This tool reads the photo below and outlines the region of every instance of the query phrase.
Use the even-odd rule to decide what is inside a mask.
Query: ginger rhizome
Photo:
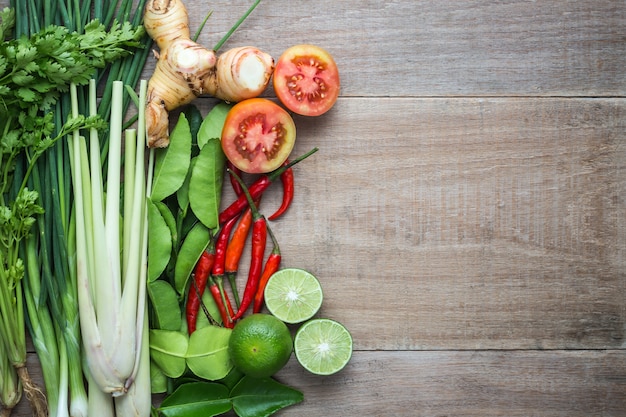
[[[234,48],[225,52],[218,57],[215,51],[209,49],[193,41],[190,36],[188,12],[181,0],[148,0],[144,12],[144,28],[160,50],[154,52],[157,62],[156,67],[148,83],[148,93],[146,113],[146,122],[149,147],[166,147],[169,143],[169,111],[189,103],[197,97],[204,95],[212,96],[228,102],[236,102],[259,96],[266,88],[271,78],[274,67],[274,59],[268,54],[252,46]]]

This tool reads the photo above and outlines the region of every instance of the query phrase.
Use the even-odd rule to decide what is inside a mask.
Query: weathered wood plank
[[[343,371],[331,377],[312,376],[302,369],[293,357],[287,366],[277,375],[277,379],[302,391],[305,396],[304,402],[276,414],[284,417],[309,416],[341,417],[346,416],[443,416],[486,417],[490,416],[523,417],[533,416],[552,417],[622,417],[626,406],[626,359],[622,351],[439,351],[355,352],[353,359]],[[14,412],[13,417],[31,416],[23,401]]]
[[[276,57],[288,46],[299,43],[313,43],[327,48],[336,57],[342,76],[342,95],[353,97],[369,96],[514,95],[623,95],[626,89],[623,69],[626,65],[626,9],[622,0],[572,1],[555,0],[543,1],[472,1],[458,0],[441,2],[405,0],[385,1],[368,0],[359,2],[329,1],[306,5],[288,0],[274,0],[260,3],[258,8],[238,30],[224,48],[252,43]],[[208,11],[215,11],[200,39],[207,46],[213,46],[248,6],[250,1],[213,0],[208,4],[188,0],[193,30],[197,28]]]
[[[506,416],[579,417],[598,416],[621,416],[626,408],[625,380],[624,375],[626,361],[622,352],[522,351],[505,352],[493,351],[448,351],[432,352],[358,352],[347,368],[339,374],[326,378],[313,377],[305,374],[293,361],[285,372],[284,381],[290,381],[305,393],[305,403],[285,411],[284,416],[385,416]]]
[[[308,5],[288,0],[272,0],[260,4],[223,48],[252,44],[277,57],[289,46],[299,43],[314,43],[326,48],[336,57],[342,76],[342,95],[352,97],[459,96],[519,96],[623,96],[626,89],[623,69],[626,65],[626,10],[622,0],[572,1],[557,0],[541,1],[472,1],[458,0],[442,2],[403,0],[387,1],[382,7],[379,1],[346,2],[328,1]],[[213,47],[252,3],[247,0],[213,0],[209,3],[187,0],[193,34],[207,14],[213,12],[198,41],[209,47]],[[145,72],[147,78],[155,65],[151,59]],[[8,6],[9,0],[0,0],[0,7]]]
[[[295,168],[297,192],[291,212],[272,226],[284,246],[284,265],[308,268],[321,278],[325,291],[323,313],[343,320],[354,332],[358,349],[615,348],[624,344],[626,259],[626,154],[624,132],[626,101],[613,99],[391,99],[385,100],[345,99],[325,117],[317,120],[297,119],[299,133],[295,155],[318,145],[319,152]],[[281,187],[273,187],[263,205],[269,212],[277,205]]]

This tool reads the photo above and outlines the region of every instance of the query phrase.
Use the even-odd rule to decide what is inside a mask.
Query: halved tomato
[[[293,46],[287,49],[278,60],[273,73],[273,85],[276,95],[285,107],[298,114],[306,116],[318,116],[328,111],[335,103],[338,97],[340,88],[340,80],[337,66],[333,58],[326,50],[314,45],[303,44]]]
[[[295,123],[289,113],[276,103],[264,98],[252,98],[240,102],[234,105],[227,114],[222,132],[221,141],[223,151],[230,162],[238,168],[247,173],[266,173],[274,170],[281,166],[291,152],[295,143],[296,133]]]

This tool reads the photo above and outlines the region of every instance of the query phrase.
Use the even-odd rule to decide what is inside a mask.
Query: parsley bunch
[[[116,23],[107,31],[104,25],[97,20],[93,20],[85,26],[85,33],[70,32],[66,27],[51,25],[28,38],[23,37],[0,44],[0,102],[5,111],[14,106],[26,108],[34,104],[44,110],[53,105],[62,93],[69,90],[69,84],[85,85],[94,75],[97,68],[102,68],[108,63],[128,54],[131,49],[139,47],[144,31],[143,26],[133,27],[128,21],[123,24]],[[6,19],[11,20],[12,9],[6,8],[1,14],[3,22],[0,26],[2,35],[6,35],[4,26],[10,27],[10,23],[5,23]]]

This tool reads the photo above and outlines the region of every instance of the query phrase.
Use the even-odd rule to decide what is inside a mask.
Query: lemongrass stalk
[[[86,195],[90,195],[90,184],[88,168],[88,159],[85,141],[76,131],[71,139],[72,156],[71,165],[75,203],[76,272],[78,303],[82,338],[91,376],[103,391],[110,393],[117,392],[123,392],[123,380],[112,368],[110,362],[111,358],[105,355],[92,297],[92,284],[89,272],[95,270],[92,260],[88,255],[87,244],[101,241],[104,236],[100,235],[96,238],[92,232],[95,221],[90,224],[85,223],[85,211],[92,208],[89,200],[85,200]],[[78,117],[78,108],[76,87],[73,83],[70,87],[72,99],[72,113],[73,117]],[[101,258],[105,254],[101,254],[95,258]],[[102,322],[106,321],[106,317],[102,317]]]
[[[123,83],[120,81],[115,81],[113,85],[112,96],[112,106],[109,135],[108,170],[106,192],[107,193],[105,215],[105,234],[107,243],[112,252],[108,255],[110,259],[112,272],[120,271],[119,247],[120,189],[120,175],[122,144],[122,134],[123,114],[121,106],[123,98]]]
[[[105,345],[105,350],[111,355],[115,367],[126,380],[132,373],[135,360],[133,353],[136,348],[136,324],[137,310],[136,273],[130,281],[122,269],[120,261],[120,230],[119,226],[120,212],[120,185],[122,142],[122,101],[124,88],[122,81],[115,81],[113,85],[113,95],[109,141],[107,187],[105,235],[109,251],[108,255],[112,275],[110,279],[116,284],[116,294],[103,299],[117,303],[113,306],[108,306],[111,322],[112,328],[101,327],[101,334],[107,339],[115,341],[114,345]],[[99,293],[97,297],[104,297],[104,293]],[[131,248],[135,238],[131,237]],[[131,198],[125,194],[124,199]],[[121,288],[121,294],[117,291]]]
[[[97,255],[91,226],[95,223],[92,191],[98,196],[102,196],[102,172],[99,163],[89,158],[90,170],[90,179],[86,180],[87,187],[84,187],[83,192],[85,192],[83,199],[86,206],[84,213],[85,224],[90,229],[84,231],[88,237],[86,251],[88,262],[88,275],[91,294],[90,298],[94,306],[97,299],[97,290],[95,278],[97,275],[97,267],[94,261]],[[91,117],[95,114],[97,106],[96,88],[95,83],[90,82],[89,89],[88,112]],[[99,146],[99,138],[97,129],[90,129],[89,136],[89,142],[90,150],[92,154],[94,149],[98,150]],[[96,206],[102,208],[104,202],[99,200]],[[74,199],[79,199],[75,194]],[[75,101],[73,96],[72,105]]]
[[[132,175],[132,193],[124,193],[124,210],[130,217],[129,228],[126,232],[123,260],[129,260],[122,271],[120,263],[120,237],[119,233],[121,152],[121,98],[124,84],[117,81],[114,85],[114,95],[109,142],[106,202],[102,200],[103,193],[100,169],[100,158],[97,151],[99,143],[96,134],[91,137],[91,151],[88,156],[85,142],[75,137],[73,143],[73,175],[75,179],[76,219],[77,268],[81,325],[91,376],[96,384],[105,392],[120,396],[130,389],[138,372],[143,340],[143,326],[146,319],[145,312],[146,300],[147,228],[145,168],[143,152],[136,152],[135,159],[126,161],[134,171]],[[128,130],[126,140],[131,141],[137,140],[136,149],[145,150],[145,127],[139,135],[135,130]],[[92,215],[90,224],[86,222],[85,214],[90,210]],[[87,271],[94,272],[91,280],[87,275]],[[147,92],[143,86],[142,97]],[[91,113],[95,111],[92,100]],[[87,199],[87,193],[91,194],[91,200]],[[87,169],[88,159],[91,169]]]
[[[93,222],[90,229],[93,233],[93,264],[95,269],[93,279],[94,297],[92,302],[96,310],[96,324],[102,345],[100,354],[106,363],[104,372],[113,373],[122,386],[116,385],[114,392],[120,394],[124,393],[123,383],[132,371],[134,360],[127,354],[119,354],[119,352],[134,352],[134,346],[126,344],[129,338],[125,333],[126,326],[123,322],[122,308],[120,304],[121,294],[121,277],[119,231],[119,211],[121,148],[121,132],[122,118],[120,102],[122,97],[123,87],[122,82],[116,82],[113,89],[113,108],[111,120],[109,140],[110,144],[108,164],[109,171],[107,175],[106,201],[101,200],[103,195],[101,167],[98,149],[99,142],[92,142],[97,138],[93,134],[90,154],[92,199],[91,204]],[[97,371],[93,378],[99,382]],[[105,391],[110,388],[101,386]],[[96,89],[92,89],[92,98]]]
[[[132,195],[134,191],[135,175],[134,164],[131,164],[130,161],[135,161],[137,150],[137,140],[129,140],[128,133],[125,142],[125,147],[124,156],[125,160],[124,167],[124,196]],[[132,206],[126,197],[125,199],[123,220],[124,218],[123,233],[123,247],[126,248],[130,247],[131,242],[132,218]],[[123,270],[126,271],[128,267],[128,261],[129,251],[125,250],[123,252]]]
[[[135,180],[133,186],[133,195],[124,194],[124,207],[129,206],[131,217],[129,224],[131,229],[123,231],[123,235],[129,234],[128,241],[129,245],[123,248],[123,257],[128,260],[127,268],[122,272],[123,290],[121,301],[121,307],[119,328],[121,341],[127,349],[125,353],[124,363],[131,363],[131,368],[125,385],[126,389],[132,384],[136,366],[136,354],[141,341],[136,329],[141,328],[142,320],[138,313],[138,302],[140,291],[140,278],[139,271],[141,242],[143,223],[140,217],[144,211],[140,201],[136,197],[137,193],[143,197],[142,191],[146,188],[142,185],[143,173],[138,176],[136,170],[133,176]],[[137,131],[129,128],[126,132],[126,140],[137,141]],[[136,162],[127,160],[125,164],[131,164],[138,170]],[[142,159],[139,154],[144,154],[138,151],[137,159]]]
[[[144,303],[144,315],[147,319],[143,320],[142,333],[142,338],[143,342],[138,350],[140,353],[137,372],[133,383],[129,388],[127,394],[119,397],[114,398],[117,412],[116,417],[146,417],[150,416],[152,404],[150,373],[150,355],[148,339],[149,337],[149,327],[147,317],[147,303]]]
[[[102,390],[113,395],[123,395],[125,377],[115,365],[111,346],[115,346],[115,342],[111,340],[115,335],[102,333],[101,323],[110,326],[106,315],[99,316],[103,319],[98,320],[97,309],[91,296],[89,286],[95,287],[95,297],[103,297],[98,305],[116,304],[118,301],[106,297],[111,293],[110,286],[104,286],[105,293],[98,292],[98,283],[110,279],[111,274],[106,262],[107,248],[104,242],[105,238],[102,220],[102,212],[99,218],[92,218],[93,223],[85,225],[83,233],[87,236],[85,240],[90,241],[93,248],[94,257],[83,262],[94,272],[92,276],[81,278],[81,271],[77,269],[79,309],[81,316],[81,331],[91,374]],[[78,148],[78,157],[81,161],[79,176],[86,195],[94,196],[96,193],[91,188],[88,166],[89,159],[85,139],[80,137]],[[100,212],[89,199],[83,203],[85,208],[90,209],[94,215]],[[81,300],[86,304],[86,313],[80,310]],[[77,254],[77,264],[81,265],[80,258],[81,254]],[[80,234],[79,229],[79,223],[77,222],[76,232]],[[81,282],[86,282],[86,292]],[[105,247],[99,252],[101,246]],[[77,210],[77,220],[79,215]]]
[[[85,368],[88,387],[88,416],[109,417],[115,417],[115,411],[113,399],[110,393],[107,393],[102,390],[91,375],[87,366]]]
[[[149,417],[151,409],[150,378],[150,357],[148,339],[147,299],[146,297],[148,224],[146,204],[148,196],[151,194],[154,165],[154,149],[150,149],[147,172],[144,172],[144,153],[137,151],[135,163],[133,206],[137,209],[132,212],[141,218],[134,218],[138,223],[140,238],[134,241],[139,251],[139,262],[137,266],[138,287],[137,304],[137,337],[136,366],[130,379],[127,395],[116,398],[117,417]],[[146,150],[145,108],[147,92],[147,81],[141,79],[138,108],[138,123],[136,139],[136,150]],[[126,270],[129,275],[135,271],[135,263],[130,263]],[[128,135],[133,136],[134,130]]]
[[[143,322],[146,318],[144,312],[144,305],[146,301],[147,271],[147,209],[146,205],[147,189],[150,185],[146,183],[145,163],[146,133],[146,122],[145,111],[147,96],[147,80],[141,80],[140,85],[138,112],[138,127],[136,131],[131,130],[131,135],[136,132],[136,153],[135,158],[132,191],[132,201],[128,202],[132,206],[130,228],[129,247],[123,248],[129,260],[125,270],[125,276],[134,282],[128,288],[130,292],[128,304],[130,308],[134,307],[130,299],[135,299],[134,310],[137,319],[135,323],[136,349],[135,366],[133,370],[133,378],[136,373],[139,360],[140,347],[143,342],[142,337],[142,328]],[[148,176],[148,181],[152,177]]]

